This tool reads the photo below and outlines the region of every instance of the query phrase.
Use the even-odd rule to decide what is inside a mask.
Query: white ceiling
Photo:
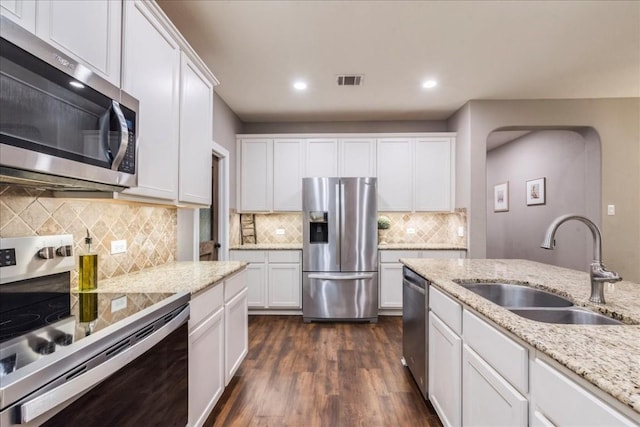
[[[283,1],[248,1],[158,0],[159,4],[220,81],[216,91],[244,122],[386,120],[444,120],[470,99],[522,99],[640,97],[640,1]],[[337,87],[334,76],[342,73],[361,73],[365,75],[362,87]],[[440,84],[432,90],[421,89],[421,81],[434,77]],[[295,79],[307,80],[308,90],[296,92],[291,86]]]

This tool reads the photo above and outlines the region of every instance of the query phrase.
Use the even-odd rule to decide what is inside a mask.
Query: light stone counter
[[[465,251],[468,249],[462,245],[458,245],[450,243],[382,243],[378,245],[378,250],[461,250]]]
[[[492,260],[470,259],[445,260],[422,259],[401,259],[403,263],[452,296],[574,372],[640,414],[640,284],[623,281],[612,285],[605,285],[606,305],[600,306],[589,302],[590,284],[588,273],[522,260]],[[623,321],[626,325],[567,325],[542,323],[525,319],[485,299],[455,283],[454,280],[492,281],[496,280],[521,283],[553,292],[571,299],[575,304],[605,314]]]
[[[99,281],[97,292],[102,293],[174,293],[184,291],[194,294],[221,281],[234,273],[244,269],[247,263],[240,261],[201,261],[199,262],[174,262]]]
[[[230,250],[302,250],[302,243],[257,243],[259,244],[254,244],[234,245],[230,247]]]

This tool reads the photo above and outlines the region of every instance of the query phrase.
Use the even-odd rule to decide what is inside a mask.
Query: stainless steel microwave
[[[137,185],[137,121],[138,101],[93,72],[6,18],[0,16],[0,182],[29,185],[52,189],[118,191]]]

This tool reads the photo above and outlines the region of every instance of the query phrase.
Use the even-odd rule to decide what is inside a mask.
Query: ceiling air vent
[[[358,86],[362,85],[363,81],[363,75],[351,74],[349,75],[338,75],[337,78],[337,82],[338,86]]]

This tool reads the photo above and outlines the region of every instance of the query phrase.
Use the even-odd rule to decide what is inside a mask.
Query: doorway
[[[218,208],[220,204],[220,160],[216,155],[212,154],[211,183],[211,207],[200,209],[200,230],[199,261],[215,261],[219,260],[219,250],[221,246],[219,234],[219,219],[220,213]]]

